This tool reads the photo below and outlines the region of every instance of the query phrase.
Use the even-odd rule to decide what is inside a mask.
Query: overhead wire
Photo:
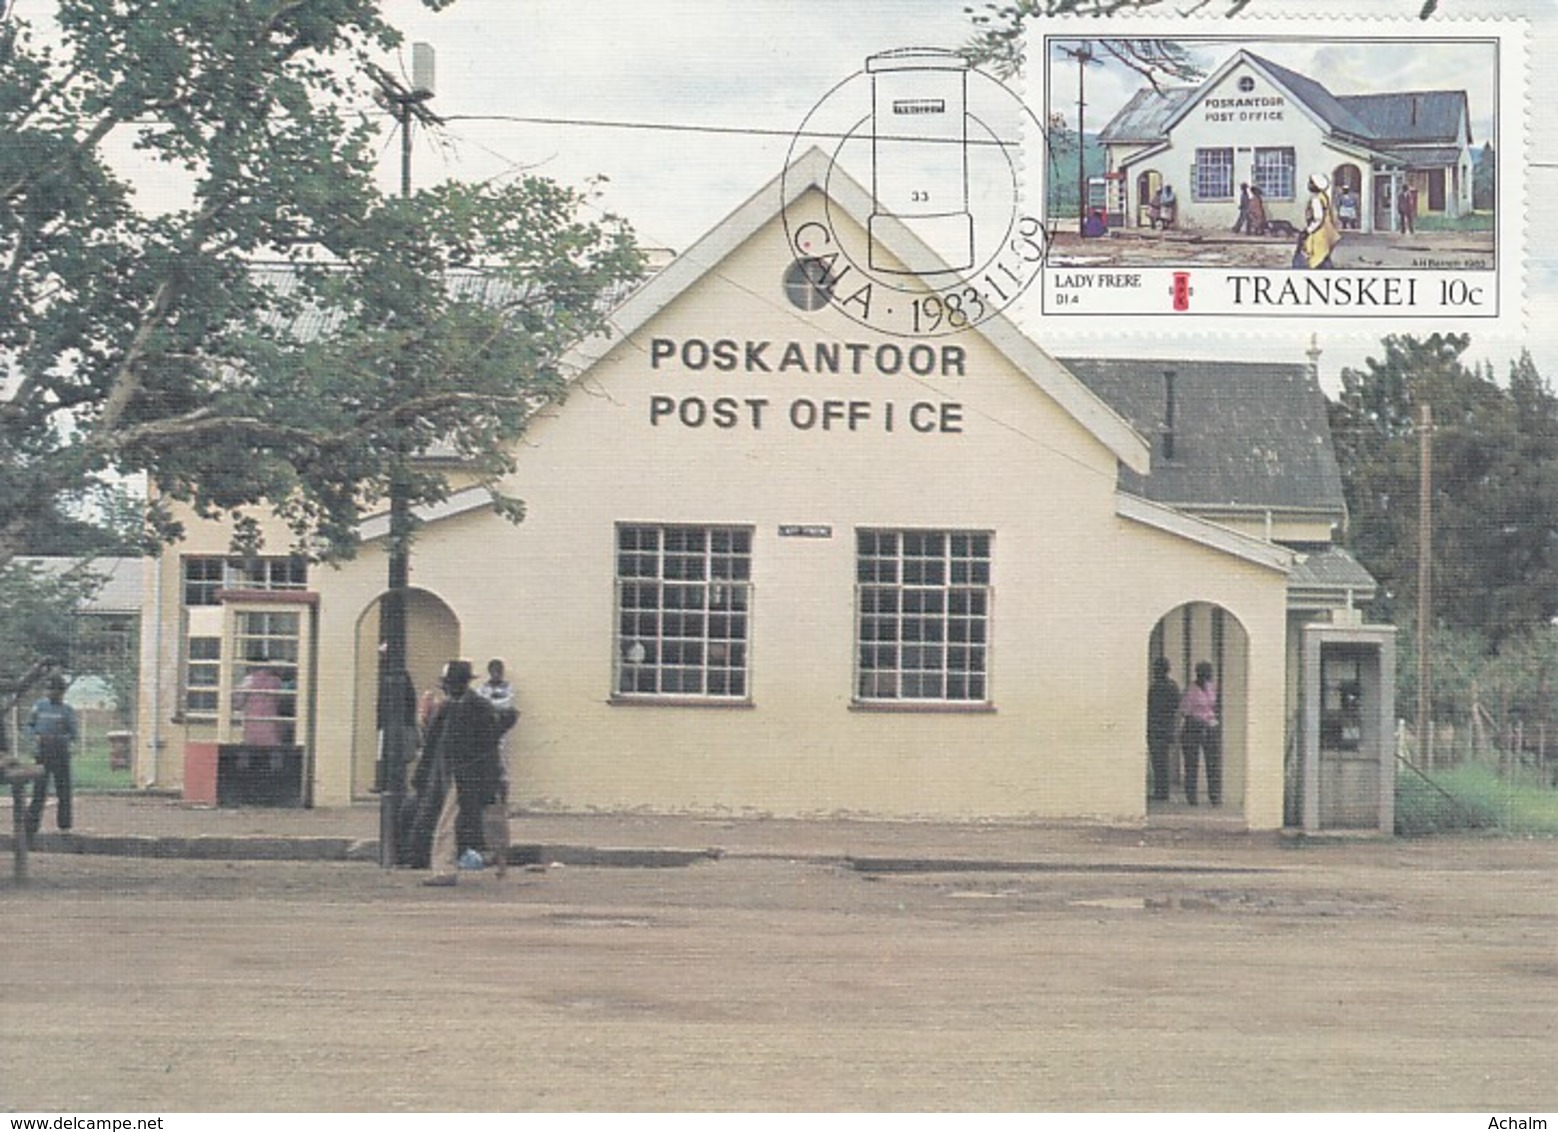
[[[979,417],[1043,450],[1100,477],[1114,479],[1117,473],[1112,469],[1104,471],[1007,420],[974,404],[964,401],[965,406]],[[779,304],[771,294],[761,292],[725,272],[721,264],[708,266],[707,273],[751,298],[774,314],[788,320],[800,321],[796,312]],[[902,379],[930,393],[942,398],[961,396],[958,392],[941,389],[927,380],[912,374],[898,374]],[[441,118],[441,129],[447,131],[450,122],[490,120],[493,116],[502,120],[545,121],[540,119],[521,119],[498,116],[448,115]],[[648,349],[633,334],[626,334],[622,339],[641,355],[648,356]],[[482,144],[483,149],[493,157],[510,162],[510,169],[517,169],[523,164]],[[753,132],[723,128],[708,128],[707,132],[719,134]],[[604,217],[608,213],[592,202],[585,201],[584,206]],[[755,131],[792,137],[794,132],[778,131]],[[662,241],[660,245],[670,247],[669,242]],[[684,127],[701,131],[702,127]]]

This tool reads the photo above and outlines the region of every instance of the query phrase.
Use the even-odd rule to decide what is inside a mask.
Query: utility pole
[[[1431,405],[1424,403],[1419,406],[1418,436],[1419,442],[1419,507],[1417,601],[1417,683],[1416,728],[1421,762],[1425,769],[1431,769],[1433,753],[1429,744],[1429,730],[1431,718],[1431,682],[1430,637],[1432,617],[1432,573],[1431,566],[1432,544],[1432,422]]]
[[[1085,77],[1087,65],[1098,61],[1088,41],[1082,41],[1076,48],[1062,47],[1058,49],[1078,63],[1077,136],[1078,155],[1077,162],[1078,206],[1078,235],[1084,235],[1089,201],[1087,189],[1085,138]]]
[[[410,755],[411,720],[406,719],[406,703],[415,703],[414,688],[409,687],[406,602],[409,585],[409,545],[412,522],[405,463],[410,454],[401,452],[392,473],[389,494],[388,570],[386,590],[380,604],[380,635],[377,716],[381,747],[377,768],[377,785],[380,796],[380,866],[391,869],[396,863],[400,815],[405,795],[405,771]],[[413,44],[413,78],[410,87],[378,67],[371,73],[387,106],[393,111],[399,124],[402,143],[401,196],[409,199],[412,193],[412,119],[429,128],[442,122],[425,105],[434,95],[434,51],[428,43]]]

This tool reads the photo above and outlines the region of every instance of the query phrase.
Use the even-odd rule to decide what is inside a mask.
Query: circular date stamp
[[[1037,120],[1012,89],[974,68],[956,52],[930,48],[901,48],[869,56],[863,69],[838,83],[810,110],[793,137],[786,157],[784,227],[792,260],[785,272],[784,287],[791,304],[808,311],[830,306],[865,327],[900,337],[934,337],[961,332],[1010,307],[1042,273],[1050,240],[1037,211],[1025,209],[1023,146],[1045,138]],[[806,193],[788,178],[815,175],[797,160],[814,147],[825,156],[819,194]]]

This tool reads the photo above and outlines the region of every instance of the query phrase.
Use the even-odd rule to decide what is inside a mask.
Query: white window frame
[[[185,607],[212,607],[222,604],[217,595],[220,590],[304,591],[308,583],[308,567],[305,559],[291,556],[264,556],[253,558],[237,558],[219,555],[186,555],[181,562],[182,600]],[[197,600],[191,600],[192,589],[198,595]]]
[[[1195,149],[1195,158],[1191,173],[1192,196],[1194,201],[1232,201],[1235,195],[1234,160],[1234,147],[1208,147]],[[1226,178],[1226,183],[1213,184],[1214,177],[1217,173]]]
[[[612,700],[624,702],[668,702],[698,704],[747,704],[751,702],[751,651],[753,527],[727,524],[677,524],[622,522],[614,532],[615,585]]]
[[[220,694],[222,649],[220,636],[195,633],[186,637],[182,704],[184,717],[192,721],[200,720],[213,722],[218,718]],[[203,653],[209,650],[211,655],[196,655],[198,642],[202,642],[198,650]],[[197,706],[196,696],[209,697],[208,701],[202,698]]]
[[[1296,151],[1291,147],[1258,147],[1253,150],[1251,169],[1251,185],[1260,188],[1262,195],[1268,200],[1295,200],[1297,191],[1296,176]]]
[[[990,661],[993,612],[993,533],[985,530],[859,528],[856,533],[856,590],[854,703],[873,706],[906,705],[987,708],[992,704]]]

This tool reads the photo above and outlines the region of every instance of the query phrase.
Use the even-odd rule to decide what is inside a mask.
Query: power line
[[[841,133],[831,131],[795,130],[755,127],[742,127],[605,119],[578,119],[542,116],[493,114],[483,115],[445,115],[443,121],[480,121],[573,127],[597,128],[761,137],[803,138],[826,141],[841,141],[863,136],[856,132]],[[907,135],[901,136],[876,133],[872,136],[879,141],[911,141],[919,143],[942,143],[955,145],[1013,147],[1021,143],[997,138],[955,138],[941,139]]]

